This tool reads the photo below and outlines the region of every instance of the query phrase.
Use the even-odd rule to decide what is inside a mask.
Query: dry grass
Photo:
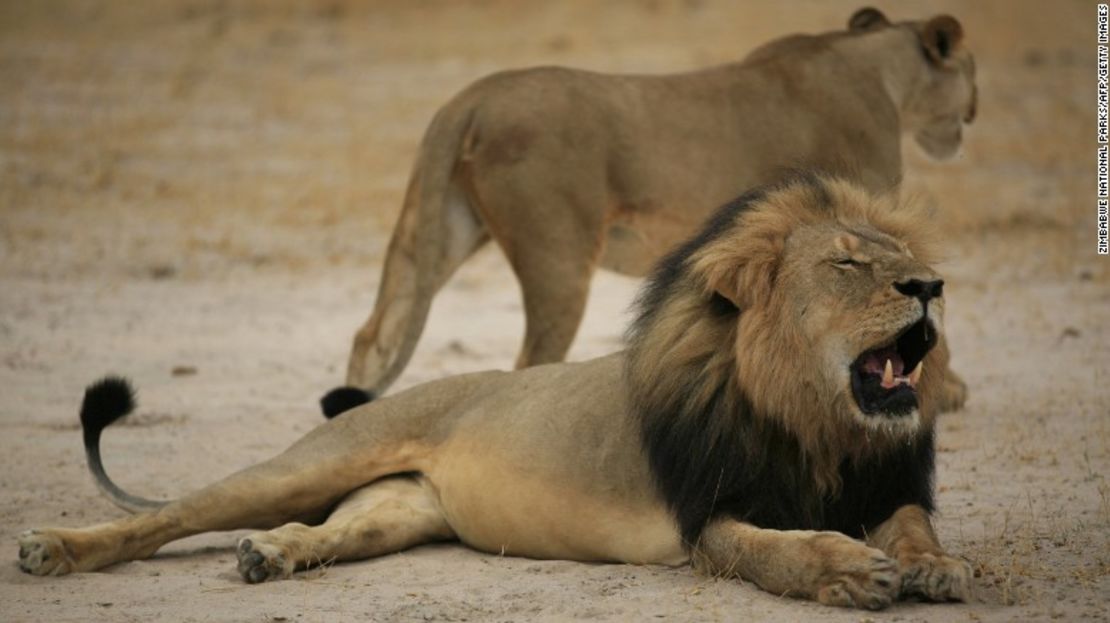
[[[322,268],[340,262],[372,263],[380,258],[380,232],[393,224],[415,147],[433,111],[466,83],[499,68],[555,62],[609,71],[674,71],[736,59],[756,43],[786,31],[837,28],[856,5],[850,2],[809,12],[771,4],[643,1],[605,4],[580,1],[538,6],[492,1],[474,6],[451,2],[152,2],[121,8],[98,3],[48,1],[0,6],[0,79],[7,86],[0,107],[5,122],[0,130],[0,215],[7,255],[41,275],[87,270],[89,255],[120,270],[137,258],[180,269],[187,277],[217,271],[224,260],[241,267]],[[981,114],[957,163],[933,163],[908,148],[908,191],[940,206],[946,230],[974,235],[996,232],[1054,230],[1070,236],[1091,217],[1086,193],[1093,182],[1085,123],[1093,113],[1092,59],[1085,51],[1089,13],[1085,2],[1058,3],[1049,11],[1034,11],[1038,37],[1014,37],[1024,23],[998,3],[906,3],[888,11],[894,16],[916,16],[946,10],[961,17],[980,62]],[[46,243],[61,237],[88,246],[89,253],[66,254]],[[123,241],[115,235],[121,226],[135,232]],[[263,236],[248,231],[264,224]]]

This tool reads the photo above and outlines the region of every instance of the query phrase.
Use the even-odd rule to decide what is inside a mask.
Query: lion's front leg
[[[699,569],[715,574],[737,577],[751,581],[767,591],[778,594],[813,599],[827,605],[877,610],[889,606],[897,595],[899,586],[896,563],[881,551],[840,533],[807,531],[787,531],[764,529],[729,519],[713,521],[704,531],[694,552],[694,560]]]
[[[948,555],[941,549],[928,514],[921,506],[909,505],[902,507],[876,529],[867,541],[897,560],[902,578],[901,591],[903,595],[916,595],[935,601],[967,601],[971,596],[971,569],[967,562]]]

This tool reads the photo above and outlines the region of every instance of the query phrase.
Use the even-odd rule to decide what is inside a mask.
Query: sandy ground
[[[917,621],[1106,620],[1110,593],[1110,261],[1094,254],[1094,4],[1086,2],[913,2],[885,8],[895,18],[951,12],[963,20],[980,67],[981,111],[958,159],[934,164],[907,145],[907,190],[937,207],[950,243],[945,272],[954,363],[972,387],[969,406],[939,423],[939,536],[976,568],[977,601],[964,605],[901,604],[882,614],[839,611],[763,593],[749,585],[700,577],[687,570],[500,558],[446,544],[300,574],[290,581],[247,587],[234,570],[233,534],[204,535],[173,544],[151,559],[64,578],[34,578],[18,572],[14,536],[28,526],[81,526],[120,516],[85,475],[76,411],[83,386],[108,370],[128,374],[141,390],[139,411],[103,441],[109,470],[124,486],[147,496],[174,496],[276,453],[321,421],[314,400],[341,380],[350,337],[371,306],[383,251],[418,139],[435,108],[468,82],[499,68],[556,63],[609,71],[671,72],[731,60],[774,35],[841,27],[856,3],[606,2],[551,3],[143,2],[3,2],[0,11],[0,539],[0,621],[177,620],[291,621],[372,620],[616,620]],[[398,388],[457,372],[511,365],[523,327],[516,284],[497,251],[488,250],[467,265],[440,296],[420,347]],[[616,350],[636,281],[603,274],[595,281],[588,316],[571,355],[577,360]]]

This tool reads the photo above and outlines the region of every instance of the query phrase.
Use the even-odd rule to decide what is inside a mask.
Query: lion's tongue
[[[899,376],[903,375],[904,362],[895,348],[889,347],[868,352],[862,364],[863,370],[868,373],[877,375],[881,377],[885,369],[886,361],[890,359],[892,366],[894,375]]]

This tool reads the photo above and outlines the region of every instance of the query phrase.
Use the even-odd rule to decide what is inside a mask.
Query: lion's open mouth
[[[851,384],[854,396],[861,411],[868,415],[897,417],[908,415],[918,406],[917,385],[921,378],[924,356],[936,345],[937,337],[934,326],[925,317],[902,330],[894,340],[878,348],[863,352],[850,367]]]

